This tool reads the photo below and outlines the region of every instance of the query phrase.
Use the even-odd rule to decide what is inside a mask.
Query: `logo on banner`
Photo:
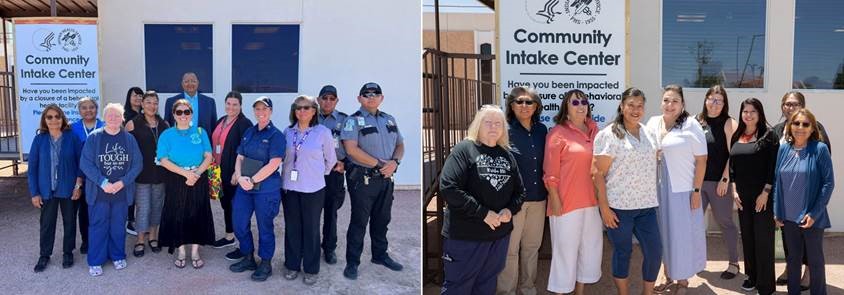
[[[601,12],[601,7],[600,0],[566,0],[564,7],[565,7],[565,13],[574,24],[591,24]]]
[[[81,44],[81,35],[75,30],[71,28],[68,28],[61,31],[59,35],[59,43],[65,51],[76,51]]]
[[[32,41],[34,46],[37,50],[42,51],[49,52],[56,44],[55,33],[45,29],[37,29],[33,34]]]

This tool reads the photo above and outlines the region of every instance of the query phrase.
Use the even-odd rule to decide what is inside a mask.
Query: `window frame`
[[[659,7],[658,35],[657,39],[659,49],[658,66],[658,82],[662,84],[664,79],[663,65],[664,47],[664,8],[665,2],[670,0],[659,0]],[[765,5],[764,26],[765,30],[764,32],[765,36],[763,60],[764,68],[769,69],[770,42],[771,22],[771,0],[765,0]],[[755,93],[759,91],[768,91],[770,87],[770,71],[766,70],[762,75],[763,81],[763,87],[755,88],[745,88],[725,87],[733,93]],[[683,89],[700,90],[705,91],[709,89],[702,87],[683,86]],[[664,87],[665,85],[660,85],[660,88]]]
[[[268,95],[275,95],[279,94],[286,95],[293,95],[293,97],[301,93],[302,85],[303,54],[305,54],[304,49],[302,51],[304,26],[302,22],[272,22],[250,21],[234,21],[229,24],[228,60],[229,64],[229,68],[228,72],[229,78],[228,84],[232,91],[234,89],[235,77],[234,68],[234,28],[238,25],[294,25],[298,26],[298,56],[296,73],[297,89],[293,92],[242,92],[243,95],[255,96]]]

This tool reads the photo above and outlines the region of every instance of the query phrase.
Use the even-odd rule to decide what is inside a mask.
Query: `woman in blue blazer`
[[[810,279],[810,294],[826,294],[825,267],[822,241],[824,229],[831,227],[827,208],[834,186],[833,166],[828,146],[824,143],[814,115],[809,110],[804,108],[793,113],[785,127],[784,135],[785,143],[780,145],[777,157],[773,204],[775,221],[784,231],[784,242],[790,250],[786,257],[787,265],[787,282],[789,295],[801,293],[800,278],[800,267],[804,253],[807,257]]]
[[[76,239],[76,216],[73,201],[80,197],[82,181],[82,175],[79,169],[79,161],[82,144],[69,128],[68,121],[62,109],[54,104],[49,104],[41,114],[39,131],[34,139],[28,157],[28,183],[33,206],[40,209],[40,257],[34,269],[36,273],[44,270],[49,262],[53,248],[58,210],[61,209],[64,229],[63,244],[63,268],[70,268],[73,264],[73,256],[72,252],[75,248]]]

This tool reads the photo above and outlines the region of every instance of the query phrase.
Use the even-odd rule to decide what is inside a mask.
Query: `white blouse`
[[[695,156],[703,156],[707,155],[707,145],[704,132],[699,122],[694,117],[689,116],[680,128],[672,128],[662,139],[659,144],[662,154],[667,166],[671,182],[671,189],[672,193],[688,192],[694,189],[693,185],[695,169]],[[665,126],[662,115],[658,115],[650,118],[646,126],[658,135]]]
[[[657,190],[657,162],[656,153],[658,148],[655,133],[640,123],[640,130],[638,139],[626,131],[623,139],[619,139],[612,131],[613,124],[609,124],[598,133],[594,142],[594,155],[601,155],[610,156],[613,160],[606,177],[607,198],[610,207],[615,209],[628,210],[658,207]]]

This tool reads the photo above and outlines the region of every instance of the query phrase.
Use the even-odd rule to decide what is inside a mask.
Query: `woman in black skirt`
[[[179,248],[174,264],[181,269],[186,265],[185,245],[191,245],[191,259],[193,268],[201,268],[204,264],[199,255],[199,246],[214,243],[214,228],[209,196],[208,177],[206,171],[212,161],[211,145],[206,131],[200,127],[191,126],[192,108],[187,100],[182,99],[175,102],[172,110],[176,123],[175,128],[169,128],[161,134],[158,142],[156,162],[168,170],[165,180],[165,202],[162,217],[160,233],[160,245],[169,247],[168,252],[173,253],[175,248]]]

